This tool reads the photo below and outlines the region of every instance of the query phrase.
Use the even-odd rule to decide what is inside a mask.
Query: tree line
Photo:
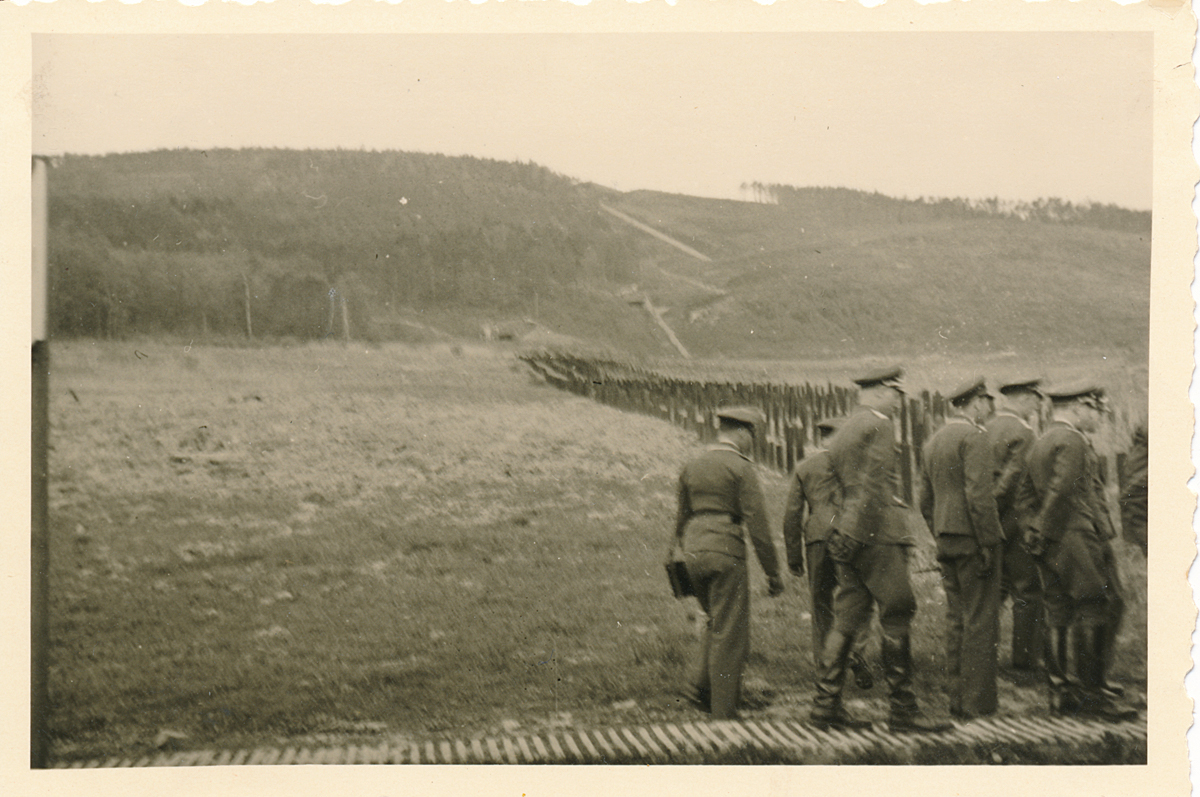
[[[444,310],[496,317],[534,315],[539,300],[597,284],[612,286],[636,282],[641,264],[658,244],[598,209],[609,193],[532,163],[395,151],[246,149],[242,150],[174,150],[98,156],[64,156],[49,170],[49,252],[52,335],[110,337],[168,332],[203,337],[370,337],[386,335],[387,322],[408,310]],[[1149,215],[1110,206],[1078,206],[1055,199],[1015,205],[994,200],[900,199],[839,188],[806,188],[754,183],[754,192],[780,206],[779,213],[729,215],[725,206],[687,205],[723,258],[791,244],[776,233],[799,224],[833,233],[849,224],[885,224],[1001,217],[1149,233]]]
[[[868,219],[873,216],[877,222],[893,223],[990,218],[1001,218],[1049,224],[1071,225],[1149,235],[1151,230],[1151,212],[1123,208],[1113,204],[1089,203],[1076,204],[1056,197],[1040,198],[1033,201],[1002,200],[997,197],[975,199],[922,197],[916,199],[898,198],[844,188],[810,187],[799,188],[787,185],[754,182],[741,185],[743,192],[758,202],[778,205],[790,210],[804,212],[816,222],[816,217]]]
[[[175,150],[132,155],[66,156],[51,169],[49,187],[51,295],[55,334],[104,337],[165,331],[206,334],[320,337],[332,334],[369,335],[373,320],[403,307],[444,306],[522,307],[552,286],[591,280],[628,280],[636,259],[634,237],[600,214],[576,182],[535,164],[401,152],[252,150],[193,151]]]

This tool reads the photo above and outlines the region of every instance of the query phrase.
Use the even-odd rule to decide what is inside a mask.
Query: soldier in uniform
[[[844,419],[831,417],[817,423],[820,446],[799,463],[794,470],[783,520],[783,531],[788,567],[795,576],[803,576],[807,559],[811,600],[813,657],[818,667],[826,638],[833,623],[833,596],[837,582],[834,564],[826,554],[825,543],[834,519],[841,509],[842,488],[832,470],[827,449],[829,441]],[[850,665],[856,684],[862,689],[872,689],[874,680],[864,656],[867,635],[865,626],[858,636],[850,654]]]
[[[1144,556],[1148,556],[1147,518],[1148,500],[1148,434],[1145,426],[1139,426],[1133,433],[1131,447],[1125,463],[1124,481],[1125,485],[1120,501],[1123,535],[1126,540],[1138,546],[1142,551]]]
[[[950,711],[953,716],[968,719],[994,714],[997,707],[997,653],[999,626],[1002,533],[994,492],[994,461],[983,424],[993,412],[993,400],[982,378],[961,385],[948,396],[951,406],[958,412],[924,444],[922,460],[921,512],[937,541],[937,557],[941,567],[947,603],[947,672],[949,677]]]
[[[1031,423],[1037,417],[1044,400],[1039,379],[1027,378],[1008,382],[1000,386],[1001,405],[986,427],[995,462],[996,481],[995,490],[997,506],[1005,536],[1001,588],[1003,597],[1010,598],[1012,615],[1011,666],[1018,673],[1033,674],[1039,665],[1044,614],[1041,579],[1036,563],[1025,547],[1022,520],[1027,508],[1020,504],[1020,486],[1025,477],[1027,453],[1036,436]]]
[[[719,427],[717,442],[685,465],[679,478],[676,537],[682,541],[687,571],[707,620],[696,656],[689,671],[685,694],[688,700],[717,719],[736,719],[741,701],[742,674],[750,651],[750,599],[745,538],[747,534],[768,580],[768,592],[772,598],[782,593],[784,587],[765,509],[762,489],[749,454],[753,448],[755,431],[766,421],[761,410],[749,407],[735,407],[718,411]]]
[[[811,719],[820,728],[865,728],[871,723],[853,718],[844,708],[842,694],[851,651],[857,636],[869,620],[872,604],[877,605],[881,628],[881,654],[890,703],[889,726],[893,732],[930,732],[950,729],[950,724],[932,722],[922,716],[913,691],[910,623],[917,609],[909,578],[906,547],[913,543],[904,521],[905,506],[898,496],[899,468],[892,417],[900,408],[903,397],[900,368],[890,368],[858,377],[859,405],[830,442],[829,456],[834,472],[843,488],[843,508],[834,521],[826,543],[826,554],[834,560],[839,588],[834,599],[834,624],[827,637],[821,658]]]
[[[1025,539],[1042,572],[1048,627],[1044,656],[1053,714],[1080,714],[1115,721],[1132,718],[1137,713],[1117,703],[1118,692],[1107,683],[1107,671],[1124,605],[1110,541],[1116,536],[1108,512],[1097,455],[1085,434],[1097,431],[1104,409],[1104,390],[1090,383],[1048,391],[1052,403],[1053,421],[1029,451],[1027,484],[1032,493],[1033,508]],[[1069,665],[1069,638],[1074,637],[1073,673]]]

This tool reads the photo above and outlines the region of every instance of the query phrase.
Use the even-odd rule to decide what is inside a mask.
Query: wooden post
[[[35,156],[32,161],[32,294],[31,451],[31,640],[30,765],[35,770],[48,766],[48,627],[49,566],[50,562],[48,499],[49,399],[49,355],[47,226],[47,161]]]
[[[903,497],[905,501],[912,505],[914,499],[914,495],[911,435],[908,422],[911,415],[910,402],[906,397],[901,401],[900,422],[901,474]]]
[[[917,460],[919,470],[922,459],[922,452],[924,444],[928,438],[929,424],[928,408],[929,404],[929,391],[923,391],[919,399],[914,403],[913,416],[910,420],[912,432],[912,444]]]
[[[783,430],[785,421],[784,404],[781,388],[777,387],[772,387],[772,412],[773,454],[775,469],[783,470],[787,469],[786,460],[786,444]]]
[[[247,338],[253,340],[251,306],[251,295],[247,277],[244,271],[241,275],[244,287],[244,305],[246,324]]]
[[[1123,497],[1126,495],[1129,486],[1128,481],[1128,452],[1118,452],[1116,456],[1116,465],[1118,488],[1118,496]]]
[[[714,423],[715,389],[713,383],[705,383],[704,388],[704,397],[702,413],[703,414],[701,432],[701,441],[707,443],[712,439]]]

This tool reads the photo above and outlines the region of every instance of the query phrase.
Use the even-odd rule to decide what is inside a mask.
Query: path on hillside
[[[711,262],[711,258],[675,239],[603,203],[599,203],[601,209],[613,216],[703,262]],[[673,346],[685,359],[690,359],[690,354],[663,317],[663,308],[655,307],[648,294],[644,294],[640,303],[655,322],[665,333]],[[721,296],[728,295],[727,291],[692,278],[670,272],[656,265],[655,268],[666,277],[683,282],[706,292]]]
[[[645,224],[622,212],[608,206],[603,203],[599,203],[600,208],[606,212],[668,244],[703,262],[711,262],[711,258],[703,254],[681,242]]]
[[[659,239],[704,262],[712,262],[710,258],[689,247],[681,242],[631,217],[600,202],[600,207],[607,212],[637,228]],[[699,280],[669,271],[655,264],[655,269],[668,278],[686,283],[703,291],[723,296],[728,294],[727,290],[709,284]]]

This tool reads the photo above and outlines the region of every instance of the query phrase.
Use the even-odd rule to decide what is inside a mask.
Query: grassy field
[[[672,526],[676,469],[698,446],[695,438],[658,420],[621,413],[540,384],[509,352],[482,346],[310,346],[286,348],[204,348],[152,343],[55,343],[52,358],[51,757],[61,760],[137,754],[165,746],[224,748],[434,737],[469,738],[505,732],[696,717],[673,693],[693,641],[694,604],[671,599],[660,567]],[[780,600],[767,600],[761,571],[752,566],[754,639],[748,686],[776,696],[763,715],[802,717],[807,711],[813,674],[806,583],[792,578]],[[915,641],[919,695],[935,714],[947,708],[940,677],[943,599],[935,572],[920,572]],[[1139,698],[1145,680],[1145,567],[1140,552],[1122,548],[1120,558],[1131,603],[1115,675]],[[1003,712],[1042,713],[1042,692],[1001,683]],[[763,472],[776,530],[787,484],[783,475]],[[883,718],[881,691],[867,696],[850,687],[850,705],[868,717]],[[928,570],[927,552],[917,552],[916,569]]]

